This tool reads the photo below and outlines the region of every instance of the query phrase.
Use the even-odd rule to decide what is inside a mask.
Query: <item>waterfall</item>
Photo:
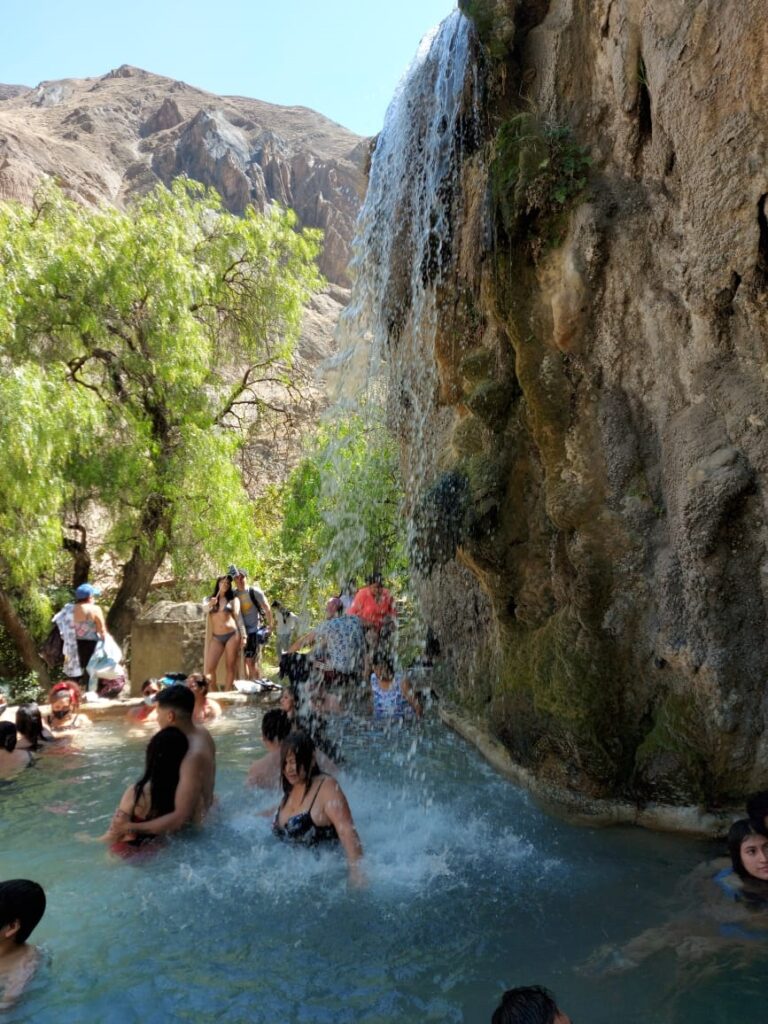
[[[369,186],[353,244],[353,293],[339,329],[342,372],[340,392],[342,402],[365,405],[369,412],[386,409],[387,422],[408,455],[407,465],[401,457],[401,470],[404,482],[406,521],[411,524],[420,499],[434,483],[440,465],[434,438],[440,416],[451,414],[440,406],[436,359],[439,302],[452,301],[450,293],[440,296],[440,286],[454,262],[454,232],[462,213],[461,167],[467,155],[479,148],[479,70],[473,51],[472,25],[457,9],[424,38],[390,105],[372,155]],[[422,560],[410,533],[411,564],[418,572]]]

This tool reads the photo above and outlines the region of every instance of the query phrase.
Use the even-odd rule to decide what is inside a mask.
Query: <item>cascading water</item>
[[[336,408],[356,410],[375,433],[385,421],[404,449],[418,454],[401,467],[406,522],[412,523],[416,504],[435,478],[437,453],[429,442],[439,382],[434,350],[442,279],[455,257],[452,245],[455,219],[461,215],[460,171],[464,157],[477,148],[479,135],[478,97],[480,84],[471,23],[457,10],[425,37],[389,108],[372,154],[369,185],[353,247],[353,292],[338,329],[339,356],[334,360]],[[354,548],[355,524],[339,522],[339,548]],[[419,546],[409,537],[410,562],[417,572],[421,568]],[[440,524],[430,523],[427,529],[440,529]]]

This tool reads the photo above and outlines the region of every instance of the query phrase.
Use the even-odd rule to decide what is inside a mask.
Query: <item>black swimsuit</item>
[[[317,789],[308,810],[291,816],[283,826],[279,824],[279,808],[275,815],[272,827],[273,834],[282,841],[308,846],[314,846],[324,842],[333,842],[338,841],[338,833],[333,825],[321,826],[316,824],[311,817],[311,811],[317,796],[325,780],[323,779]]]

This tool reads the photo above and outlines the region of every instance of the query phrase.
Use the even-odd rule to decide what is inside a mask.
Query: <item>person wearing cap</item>
[[[82,687],[88,685],[88,677],[86,668],[99,640],[105,638],[107,631],[103,611],[95,602],[95,597],[100,595],[101,591],[88,582],[77,586],[74,595],[75,599],[72,618],[77,646],[77,655],[81,671],[79,680]]]
[[[265,644],[274,628],[274,618],[268,599],[262,590],[254,586],[246,587],[247,571],[232,565],[227,572],[234,577],[235,593],[240,602],[240,614],[246,632],[244,653],[246,678],[256,680],[260,679],[262,674],[261,659],[261,647]],[[262,622],[266,622],[269,632],[264,629]]]

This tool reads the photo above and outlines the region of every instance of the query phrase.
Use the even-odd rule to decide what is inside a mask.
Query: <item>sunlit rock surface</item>
[[[346,285],[349,248],[362,191],[366,148],[360,137],[305,107],[281,107],[246,98],[216,96],[180,82],[125,65],[100,77],[44,82],[34,88],[0,85],[0,197],[29,201],[43,174],[53,175],[71,195],[86,202],[110,201],[119,205],[136,193],[143,193],[160,180],[166,183],[183,173],[217,189],[232,212],[241,213],[250,202],[261,208],[273,200],[295,209],[304,226],[322,228],[327,236],[320,268],[331,282]]]
[[[372,350],[391,367],[390,416],[400,436],[421,607],[441,641],[454,695],[502,739],[516,760],[556,786],[591,795],[715,806],[768,783],[766,586],[768,579],[766,543],[768,256],[766,137],[768,24],[761,0],[596,0],[592,3],[463,0],[475,26],[470,32],[456,13],[420,55],[376,145],[358,260],[361,279],[351,305],[367,313]]]

